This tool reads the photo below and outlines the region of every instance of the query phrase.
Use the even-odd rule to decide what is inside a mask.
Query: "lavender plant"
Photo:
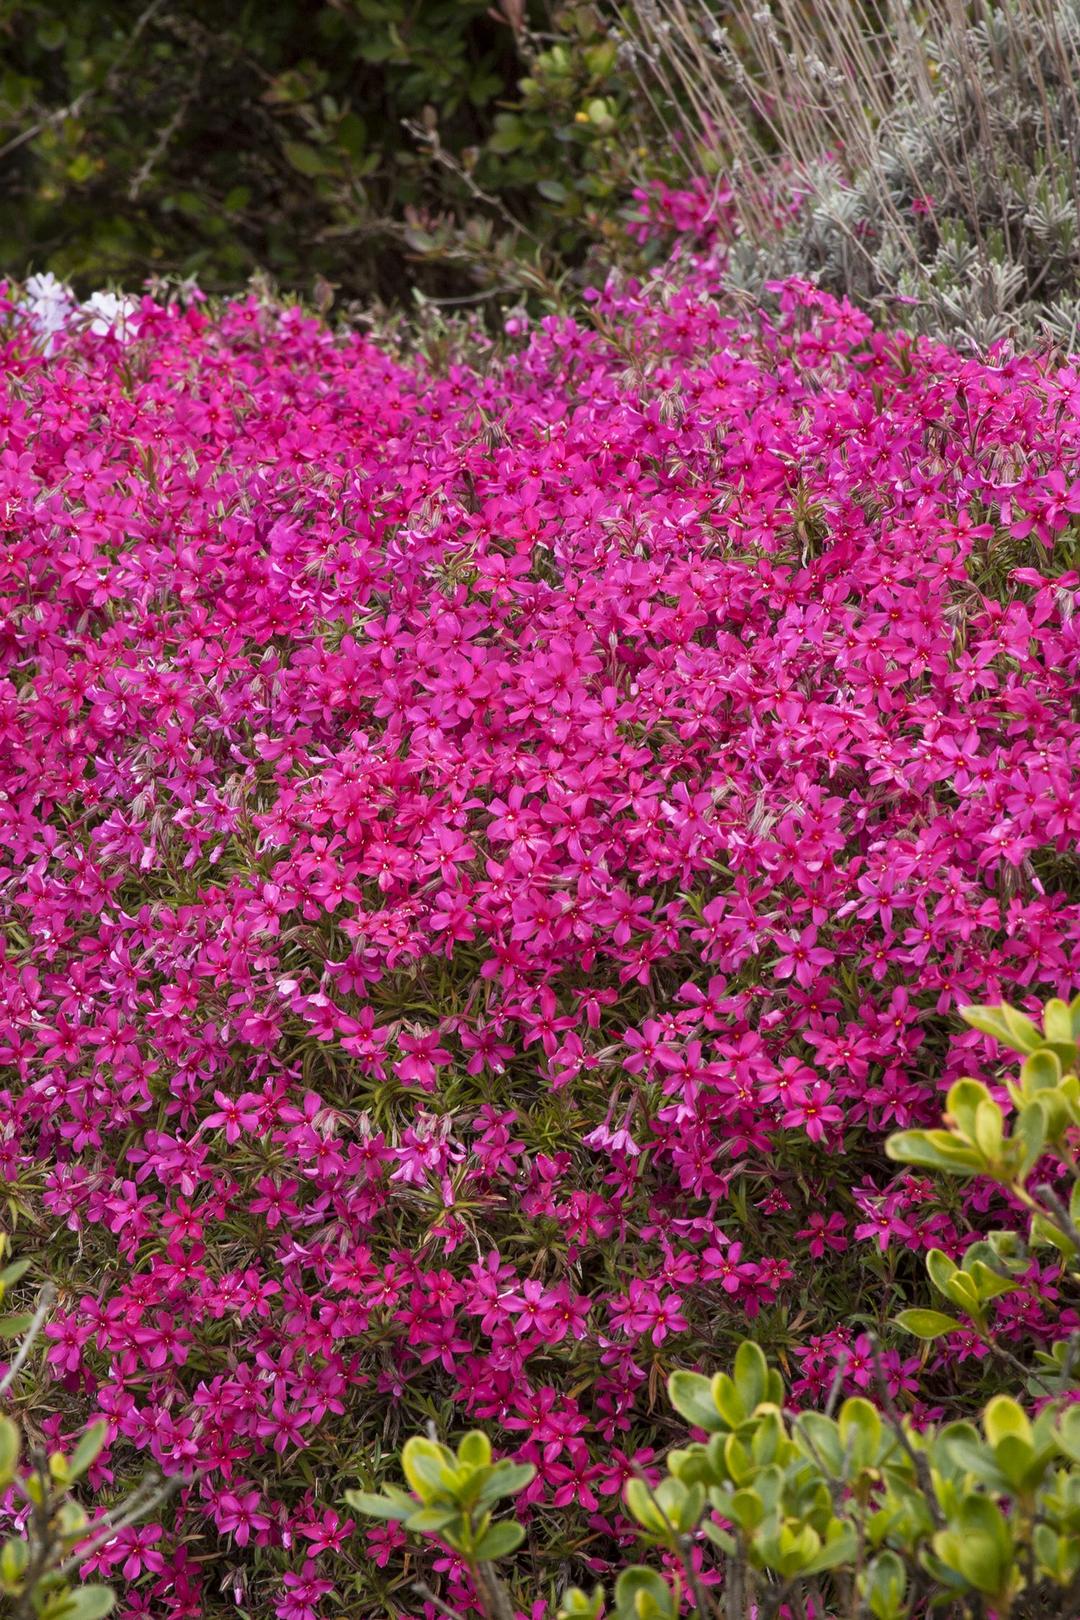
[[[637,70],[683,133],[695,166],[708,166],[736,182],[741,228],[728,266],[731,282],[755,293],[777,275],[799,274],[897,317],[914,329],[981,349],[1005,338],[1075,347],[1080,322],[1080,200],[1076,159],[1080,134],[1080,7],[1075,0],[961,0],[920,8],[905,0],[841,0],[826,12],[788,0],[700,8],[678,0],[646,0],[623,15]]]

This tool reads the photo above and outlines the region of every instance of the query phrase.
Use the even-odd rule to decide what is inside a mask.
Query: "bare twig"
[[[849,1358],[847,1351],[842,1349],[839,1354],[836,1369],[824,1409],[825,1416],[830,1417],[834,1410],[842,1388],[847,1365]]]
[[[698,1612],[705,1617],[711,1616],[715,1610],[692,1563],[692,1544],[687,1536],[682,1535],[675,1529],[647,1478],[639,1468],[633,1468],[633,1474],[648,1490],[650,1499],[671,1539],[673,1549],[677,1551]]]
[[[169,144],[182,125],[185,115],[195,99],[201,86],[204,59],[200,57],[189,86],[177,104],[171,117],[165,125],[128,186],[128,200],[135,202]]]
[[[78,117],[92,99],[103,91],[109,93],[118,87],[120,70],[143,32],[164,4],[166,0],[152,0],[135,21],[130,34],[109,69],[101,85],[89,87],[66,105],[45,116],[0,147],[0,160],[34,139],[46,129],[71,117]]]
[[[182,1486],[183,1478],[176,1476],[160,1483],[155,1476],[148,1476],[115,1511],[97,1522],[100,1528],[56,1569],[56,1573],[61,1579],[73,1573],[102,1546],[108,1543],[122,1530],[130,1526],[162,1504]]]
[[[1035,1189],[1048,1214],[1043,1216],[1063,1234],[1080,1254],[1080,1231],[1072,1220],[1068,1210],[1053,1188],[1044,1184]]]
[[[457,159],[442,146],[437,129],[428,128],[410,120],[402,119],[402,126],[426,147],[434,161],[454,174],[464,185],[474,199],[497,213],[509,229],[533,242],[539,249],[542,245],[539,238],[534,233],[512,214],[500,198],[484,190],[473,178]]]
[[[446,1603],[423,1581],[412,1582],[412,1590],[426,1601],[431,1603],[448,1620],[464,1620],[463,1616],[454,1608]]]
[[[515,1620],[514,1609],[505,1589],[493,1566],[487,1562],[477,1565],[475,1576],[481,1597],[484,1602],[491,1620]]]

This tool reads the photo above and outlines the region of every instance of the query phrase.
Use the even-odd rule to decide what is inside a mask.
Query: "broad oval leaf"
[[[931,1341],[948,1333],[964,1330],[965,1325],[957,1319],[939,1311],[928,1309],[910,1309],[902,1312],[895,1318],[897,1325],[921,1340]]]
[[[395,1502],[384,1496],[356,1490],[349,1490],[344,1493],[346,1503],[355,1510],[367,1516],[388,1521],[404,1521],[414,1510],[415,1504],[403,1504]]]
[[[524,1540],[525,1532],[522,1526],[515,1521],[507,1520],[491,1525],[484,1534],[475,1548],[475,1555],[480,1561],[487,1562],[503,1557],[516,1550]]]
[[[15,1423],[7,1416],[0,1416],[0,1487],[6,1486],[14,1477],[20,1453],[20,1433]]]
[[[713,1396],[711,1381],[702,1375],[689,1371],[679,1370],[672,1373],[668,1380],[668,1396],[675,1410],[693,1426],[711,1433],[718,1432],[726,1426],[720,1416]]]

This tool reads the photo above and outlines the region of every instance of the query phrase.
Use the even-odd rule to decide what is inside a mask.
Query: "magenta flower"
[[[301,1620],[374,1598],[356,1585],[356,1533],[340,1516],[350,1448],[391,1448],[423,1410],[491,1431],[540,1467],[529,1534],[578,1546],[600,1567],[622,1536],[616,1476],[667,1448],[656,1401],[662,1365],[703,1365],[774,1305],[798,1325],[790,1355],[799,1402],[866,1385],[867,1347],[834,1315],[862,1250],[961,1253],[986,1212],[976,1186],[943,1207],[930,1181],[889,1174],[882,1137],[936,1120],[945,1088],[965,1073],[1000,1082],[1000,1052],[956,1017],[960,1005],[1076,993],[1080,903],[1064,878],[1080,831],[1080,579],[1062,564],[1080,511],[1080,379],[1049,357],[979,356],[905,343],[806,281],[781,283],[751,318],[717,298],[724,188],[642,188],[640,231],[685,235],[676,262],[589,291],[589,314],[513,315],[514,336],[449,344],[438,363],[254,295],[210,306],[142,300],[118,332],[34,321],[5,293],[0,469],[0,877],[7,920],[0,970],[0,1168],[43,1237],[60,1301],[43,1339],[63,1412],[100,1410],[112,1437],[87,1485],[118,1501],[149,1465],[185,1480],[161,1524],[115,1538],[109,1569],[136,1568],[132,1610],[187,1620],[225,1601]],[[999,1341],[1027,1357],[1076,1327],[1052,1256],[993,1310]],[[881,1361],[896,1401],[921,1414],[920,1367],[886,1344]],[[932,1373],[936,1399],[985,1347],[957,1335]],[[393,1528],[370,1542],[390,1590],[408,1589]],[[450,1608],[474,1607],[466,1572],[449,1558],[439,1573]],[[1041,565],[1003,571],[1001,537],[1048,551]]]
[[[811,926],[791,936],[779,934],[775,938],[782,951],[772,970],[776,979],[785,979],[794,976],[800,985],[808,986],[819,976],[818,970],[829,966],[835,959],[833,952],[824,947],[816,945],[818,933],[817,927]]]
[[[217,1497],[216,1519],[219,1530],[224,1534],[231,1534],[239,1547],[246,1546],[253,1534],[258,1537],[260,1533],[268,1530],[271,1522],[268,1516],[258,1511],[261,1494],[256,1488],[245,1492],[224,1491]]]

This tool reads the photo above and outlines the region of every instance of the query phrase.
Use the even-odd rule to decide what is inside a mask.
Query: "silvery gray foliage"
[[[807,198],[790,228],[769,239],[749,232],[732,252],[731,281],[749,292],[775,276],[798,273],[902,321],[908,328],[977,349],[1001,340],[1076,347],[1080,321],[1080,0],[1003,0],[968,4],[963,27],[952,7],[929,8],[917,21],[907,0],[889,9],[892,44],[885,61],[890,107],[874,128],[867,121],[849,145],[856,158],[792,155],[794,182]]]

